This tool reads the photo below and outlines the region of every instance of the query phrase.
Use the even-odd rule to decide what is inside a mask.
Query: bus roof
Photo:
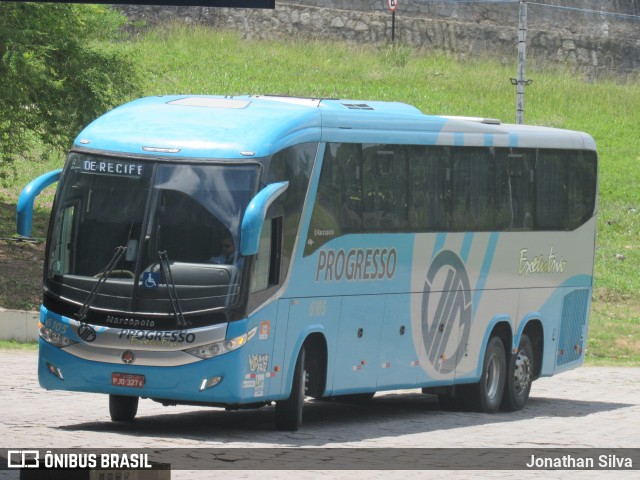
[[[189,158],[245,159],[269,155],[294,144],[323,141],[334,142],[478,146],[572,148],[595,149],[595,143],[589,135],[578,132],[548,128],[517,125],[503,125],[494,120],[426,115],[416,108],[403,103],[265,96],[213,96],[175,95],[142,98],[118,107],[95,120],[78,135],[75,142],[77,147],[118,154]]]

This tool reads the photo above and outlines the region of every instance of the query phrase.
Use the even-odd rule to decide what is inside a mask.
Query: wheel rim
[[[499,389],[500,381],[500,361],[495,354],[490,357],[489,362],[487,367],[486,382],[486,387],[487,397],[493,400],[496,396]]]
[[[516,356],[514,375],[514,385],[516,394],[520,395],[524,395],[531,384],[531,361],[525,349],[521,349]]]

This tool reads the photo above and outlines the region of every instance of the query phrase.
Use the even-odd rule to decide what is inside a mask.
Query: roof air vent
[[[355,104],[350,104],[344,103],[343,105],[349,109],[356,110],[374,110],[374,108],[368,105],[363,103]]]

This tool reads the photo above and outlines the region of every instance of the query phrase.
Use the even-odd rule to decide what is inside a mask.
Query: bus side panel
[[[333,393],[357,393],[374,391],[377,379],[380,362],[380,349],[383,318],[385,310],[386,296],[382,295],[373,296],[351,296],[343,297],[337,346],[333,386]]]
[[[397,388],[405,388],[415,386],[420,372],[418,358],[414,347],[409,305],[411,296],[407,294],[387,295],[382,333],[382,339],[380,352],[379,369],[377,385],[378,390]]]
[[[271,335],[273,335],[274,345],[272,359],[272,368],[276,375],[270,380],[269,393],[269,398],[278,398],[284,389],[283,382],[286,371],[281,368],[285,365],[285,351],[287,335],[287,327],[289,316],[289,312],[290,300],[278,300],[278,309],[277,318],[275,325],[271,324]],[[276,369],[280,371],[275,372]]]

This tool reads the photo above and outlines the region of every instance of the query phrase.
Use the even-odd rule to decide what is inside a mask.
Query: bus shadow
[[[140,437],[170,438],[211,442],[248,442],[267,445],[307,447],[322,446],[332,443],[354,442],[384,437],[395,437],[469,427],[520,421],[539,418],[577,418],[603,412],[608,412],[629,407],[636,404],[586,401],[540,397],[531,397],[523,410],[517,412],[490,414],[444,411],[439,407],[436,397],[417,393],[379,395],[369,401],[356,404],[336,401],[308,401],[304,410],[304,424],[298,432],[281,432],[274,429],[274,407],[264,407],[258,410],[226,411],[215,408],[200,408],[188,412],[145,415],[141,414],[133,423],[94,422],[63,426],[58,428],[69,431],[109,432]]]

